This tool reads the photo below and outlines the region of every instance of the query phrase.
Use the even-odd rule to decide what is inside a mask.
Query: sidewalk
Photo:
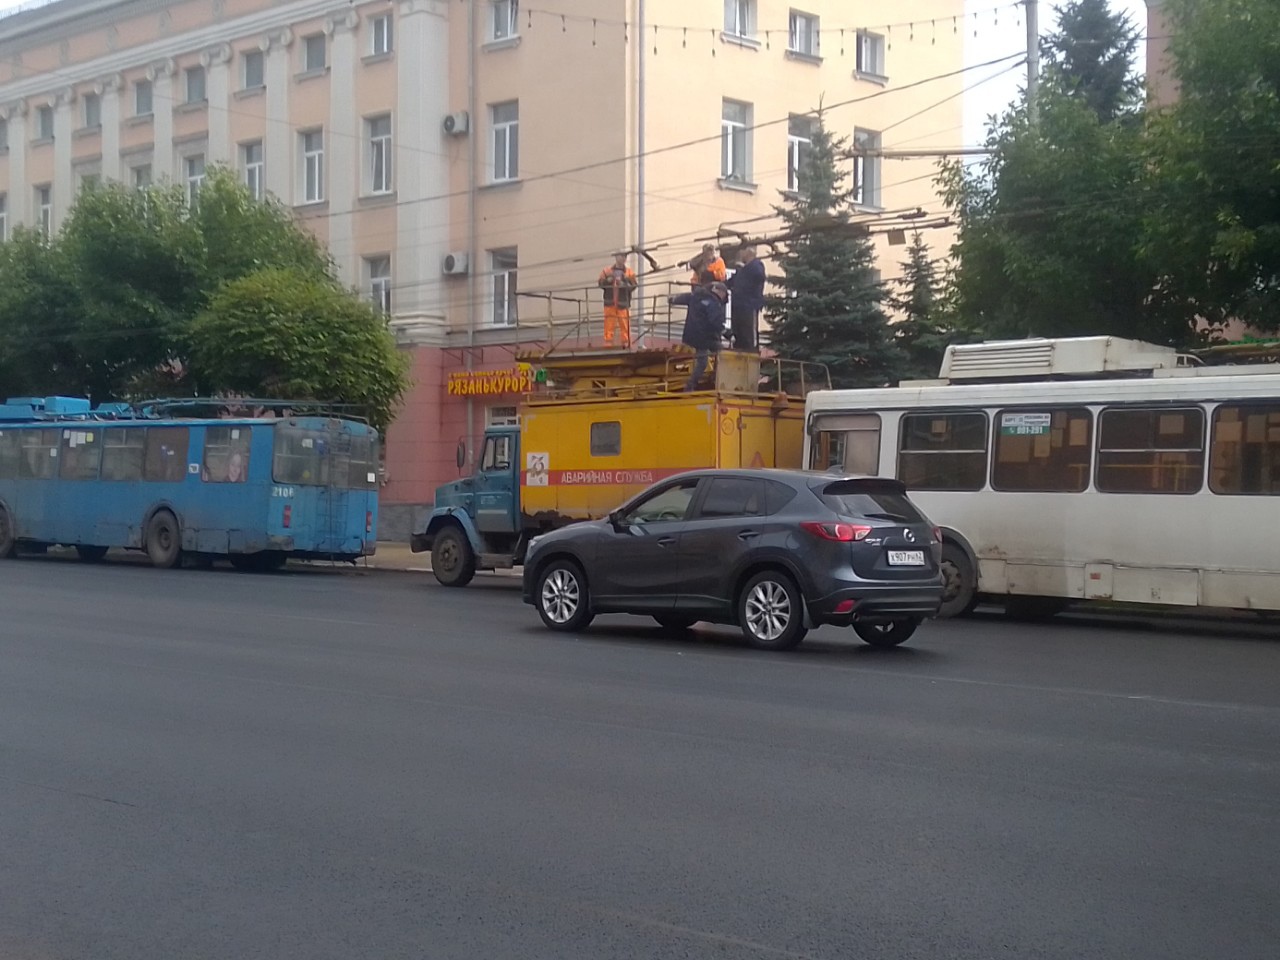
[[[360,560],[357,565],[362,568],[402,572],[416,572],[427,573],[431,572],[431,557],[429,552],[413,553],[408,543],[392,541],[378,541],[375,555]],[[521,577],[521,569],[501,570],[478,574],[516,578]]]

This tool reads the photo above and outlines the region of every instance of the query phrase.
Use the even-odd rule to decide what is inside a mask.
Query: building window
[[[982,413],[937,413],[904,414],[901,421],[897,477],[913,490],[932,490],[975,491],[983,488],[986,481],[988,453],[987,416]]]
[[[369,22],[371,43],[370,50],[371,55],[375,56],[389,54],[393,48],[393,24],[392,17],[388,14],[373,17]]]
[[[151,185],[152,181],[152,168],[150,163],[146,163],[136,165],[131,168],[132,178],[132,182],[135,189],[142,189]]]
[[[326,67],[326,39],[324,34],[315,34],[303,38],[303,72],[321,71]]]
[[[249,90],[265,86],[265,60],[263,52],[259,50],[253,50],[242,53],[242,89]]]
[[[83,122],[86,129],[101,127],[101,101],[99,95],[92,93],[86,93],[83,98]]]
[[[813,120],[809,117],[792,115],[789,119],[788,128],[787,189],[793,192],[799,191],[811,149],[812,143]]]
[[[520,418],[517,406],[494,406],[486,408],[486,427],[516,427],[520,425]]]
[[[52,188],[48,184],[34,187],[35,201],[38,217],[37,221],[39,229],[48,238],[52,233]]]
[[[491,39],[496,41],[512,38],[518,36],[518,0],[495,0],[491,3],[492,15],[492,22]]]
[[[750,104],[725,99],[722,104],[722,142],[721,179],[743,182],[749,182],[752,176],[749,153],[749,132],[752,108]]]
[[[54,112],[51,106],[46,105],[38,108],[37,113],[36,133],[38,140],[51,140],[54,136]]]
[[[1088,487],[1092,444],[1092,415],[1087,408],[1003,410],[997,414],[992,473],[992,487],[997,490],[1016,492],[1082,492]]]
[[[6,152],[9,148],[9,133],[8,122],[5,118],[0,118],[0,152]]]
[[[390,315],[392,308],[392,293],[391,260],[389,256],[368,257],[365,262],[369,285],[370,300],[376,309],[386,315]]]
[[[97,188],[101,182],[101,175],[95,172],[93,173],[84,173],[79,178],[79,192],[90,191]]]
[[[262,141],[247,142],[241,146],[241,160],[245,183],[253,199],[260,200],[264,197],[264,158]]]
[[[493,181],[498,182],[519,179],[519,114],[518,101],[505,102],[491,106],[491,117],[493,133]]]
[[[756,18],[755,0],[725,0],[725,22],[724,29],[727,34],[744,38],[754,37]]]
[[[206,98],[205,69],[201,66],[188,68],[185,72],[186,103],[191,104],[202,103]]]
[[[186,186],[187,202],[193,206],[197,203],[199,194],[205,178],[205,158],[203,154],[197,154],[184,158],[184,171]]]
[[[0,193],[0,242],[8,241],[7,195],[5,193]]]
[[[372,194],[386,194],[392,192],[392,131],[390,114],[367,119],[369,189]]]
[[[1108,408],[1100,414],[1096,482],[1098,491],[1109,493],[1191,494],[1201,490],[1204,464],[1204,412],[1199,408],[1161,408]]]
[[[1214,414],[1209,476],[1210,489],[1216,494],[1280,496],[1280,404],[1271,402],[1246,405],[1232,404],[1219,406]]]
[[[853,203],[870,207],[881,207],[881,176],[882,160],[880,156],[855,153],[853,164]],[[877,132],[865,130],[855,130],[854,137],[855,151],[878,151],[881,146],[881,135]]]
[[[300,136],[303,162],[302,178],[303,182],[303,203],[315,203],[324,201],[324,147],[323,130],[303,132]]]
[[[820,53],[820,42],[819,19],[814,15],[792,10],[789,16],[789,51],[809,57],[818,57]]]
[[[884,36],[864,31],[858,31],[856,41],[856,70],[858,74],[879,78],[886,78],[885,65],[885,52],[886,44]]]
[[[517,322],[517,251],[513,248],[490,251],[491,262],[493,305],[492,322],[494,326],[505,327],[515,326]]]
[[[145,80],[138,80],[134,86],[134,111],[136,116],[141,117],[153,115],[153,91],[152,82]]]

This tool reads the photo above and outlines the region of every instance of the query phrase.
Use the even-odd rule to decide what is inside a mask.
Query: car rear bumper
[[[936,581],[901,584],[868,584],[845,587],[821,598],[807,603],[810,618],[814,623],[847,626],[857,621],[869,621],[911,618],[928,618],[936,615],[941,605],[944,591],[944,582],[940,575]],[[848,608],[852,600],[852,609]]]

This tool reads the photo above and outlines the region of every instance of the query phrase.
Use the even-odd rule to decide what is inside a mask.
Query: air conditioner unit
[[[448,135],[453,136],[463,136],[467,134],[469,130],[469,114],[465,111],[460,111],[446,115],[442,124],[444,132]]]
[[[469,258],[467,252],[453,252],[444,256],[442,260],[442,273],[445,275],[464,275],[468,273],[469,263]]]

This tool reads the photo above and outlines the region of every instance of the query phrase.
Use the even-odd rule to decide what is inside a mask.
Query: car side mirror
[[[459,440],[456,449],[456,466],[460,471],[466,466],[467,452],[466,440]]]
[[[621,533],[625,532],[630,526],[625,520],[624,516],[621,510],[615,510],[608,515],[608,520],[611,526],[616,532]]]

